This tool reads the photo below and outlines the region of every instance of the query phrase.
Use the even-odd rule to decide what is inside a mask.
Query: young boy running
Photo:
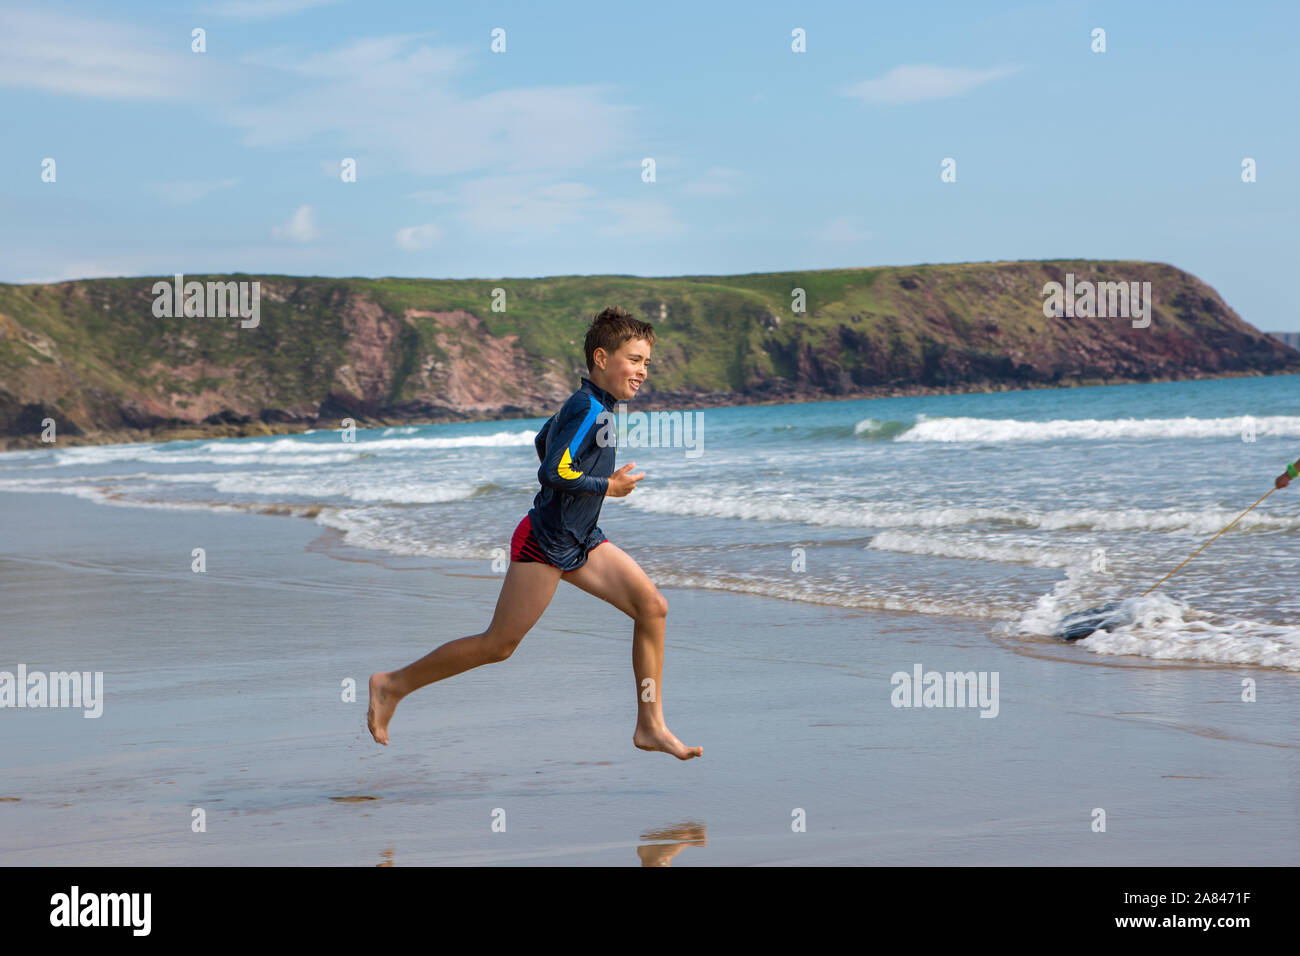
[[[667,729],[662,712],[662,674],[667,603],[645,573],[631,557],[607,539],[596,524],[604,496],[623,497],[632,492],[645,473],[630,474],[634,461],[614,472],[615,452],[612,421],[617,403],[632,398],[647,377],[654,338],[653,326],[616,307],[606,309],[594,318],[586,334],[584,348],[589,376],[539,432],[534,442],[542,463],[537,475],[542,486],[531,509],[515,529],[511,544],[511,558],[491,624],[485,632],[449,642],[398,671],[373,673],[369,681],[368,729],[379,744],[388,744],[388,725],[399,701],[416,689],[486,663],[505,661],[546,609],[561,578],[619,608],[634,620],[633,665],[639,711],[633,745],[644,750],[667,752],[683,760],[702,755],[702,747],[687,747]]]

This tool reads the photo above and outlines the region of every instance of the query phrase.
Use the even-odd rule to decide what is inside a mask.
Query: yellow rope
[[[1141,596],[1145,596],[1183,567],[1206,547],[1233,526],[1252,510],[1277,488],[1274,486],[1254,503],[1196,551],[1154,585],[1147,589]]]

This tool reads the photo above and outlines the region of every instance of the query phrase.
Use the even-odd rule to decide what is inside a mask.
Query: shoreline
[[[1289,777],[1300,718],[1290,706],[1295,675],[1227,665],[1082,667],[1027,655],[987,639],[985,622],[813,605],[750,594],[663,588],[670,605],[665,673],[665,711],[674,733],[706,754],[688,763],[634,749],[629,620],[575,587],[563,587],[512,658],[425,688],[398,707],[390,748],[378,747],[365,731],[365,679],[372,670],[397,668],[448,639],[479,632],[489,622],[501,579],[486,562],[400,557],[348,548],[316,526],[265,515],[111,507],[56,493],[0,493],[0,631],[7,636],[0,666],[103,671],[106,700],[99,720],[52,710],[0,710],[0,748],[10,769],[0,787],[0,865],[642,865],[645,855],[681,850],[672,865],[1158,865],[1293,864],[1300,855]],[[916,667],[1000,673],[997,719],[968,708],[897,708],[890,676]],[[1243,674],[1258,682],[1258,703],[1237,703]],[[207,573],[191,571],[191,549],[206,548]],[[341,700],[340,680],[358,682],[358,701]],[[1106,809],[1108,833],[1090,829],[1094,808]],[[790,827],[794,808],[807,812],[806,833]],[[206,832],[190,830],[195,808],[206,811]],[[509,818],[505,833],[490,825],[498,808]]]
[[[1261,663],[1150,657],[1126,654],[1106,655],[1079,653],[1081,645],[1054,640],[1033,641],[1001,632],[997,626],[1005,622],[1003,618],[936,614],[917,610],[851,605],[805,597],[776,596],[746,588],[735,588],[720,584],[685,586],[656,582],[662,589],[764,599],[855,614],[874,614],[924,620],[959,620],[967,623],[989,642],[1015,654],[1046,661],[1108,668],[1164,670],[1209,670],[1224,669],[1288,673],[1296,673]],[[274,502],[217,504],[126,499],[119,495],[106,494],[97,499],[75,498],[93,506],[173,513],[224,516],[291,518],[309,521],[316,536],[304,546],[304,551],[337,561],[360,564],[390,571],[406,571],[416,568],[430,569],[442,575],[480,577],[473,572],[487,559],[462,556],[405,553],[347,543],[347,532],[315,520],[329,505]],[[5,496],[69,497],[59,491],[0,491],[0,500]]]
[[[725,407],[758,406],[948,395],[986,394],[1047,389],[1156,384],[1189,381],[1265,377],[1300,374],[1296,371],[1269,372],[1249,370],[1216,374],[1195,374],[1129,379],[1084,378],[1062,382],[975,382],[952,386],[883,385],[849,389],[835,395],[822,390],[794,389],[786,396],[760,397],[729,392],[716,392],[687,395],[667,393],[663,399],[647,398],[639,411],[680,411]],[[337,429],[342,419],[314,419],[289,422],[265,422],[251,417],[248,422],[213,424],[200,423],[162,426],[148,429],[117,429],[78,434],[58,433],[58,444],[69,446],[159,443],[176,441],[263,437]],[[353,416],[358,429],[389,428],[429,425],[519,421],[548,416],[553,409],[504,419],[492,413],[426,417]],[[48,448],[52,443],[42,442],[38,433],[25,435],[0,435],[0,452]]]

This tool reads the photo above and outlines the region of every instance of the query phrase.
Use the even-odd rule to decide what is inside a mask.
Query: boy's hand
[[[1285,488],[1291,480],[1288,474],[1282,473],[1275,481],[1275,488]]]
[[[606,496],[621,497],[628,495],[636,487],[636,483],[645,476],[644,472],[633,475],[628,473],[634,466],[636,462],[630,462],[609,477]]]

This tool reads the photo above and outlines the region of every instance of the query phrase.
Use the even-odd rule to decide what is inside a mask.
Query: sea
[[[1065,614],[1120,601],[1127,621],[1074,643],[1089,655],[1300,670],[1300,483],[1267,494],[1288,462],[1300,458],[1300,375],[715,408],[646,415],[632,399],[617,426],[618,461],[646,474],[630,496],[604,499],[599,527],[663,588],[703,588],[918,616],[942,627],[947,617],[978,619],[991,640],[1039,650],[1062,644],[1057,632]],[[110,506],[270,513],[318,523],[345,546],[394,555],[502,564],[513,532],[539,488],[534,438],[544,418],[355,430],[318,430],[290,436],[48,448],[0,453],[0,492],[59,492]]]

